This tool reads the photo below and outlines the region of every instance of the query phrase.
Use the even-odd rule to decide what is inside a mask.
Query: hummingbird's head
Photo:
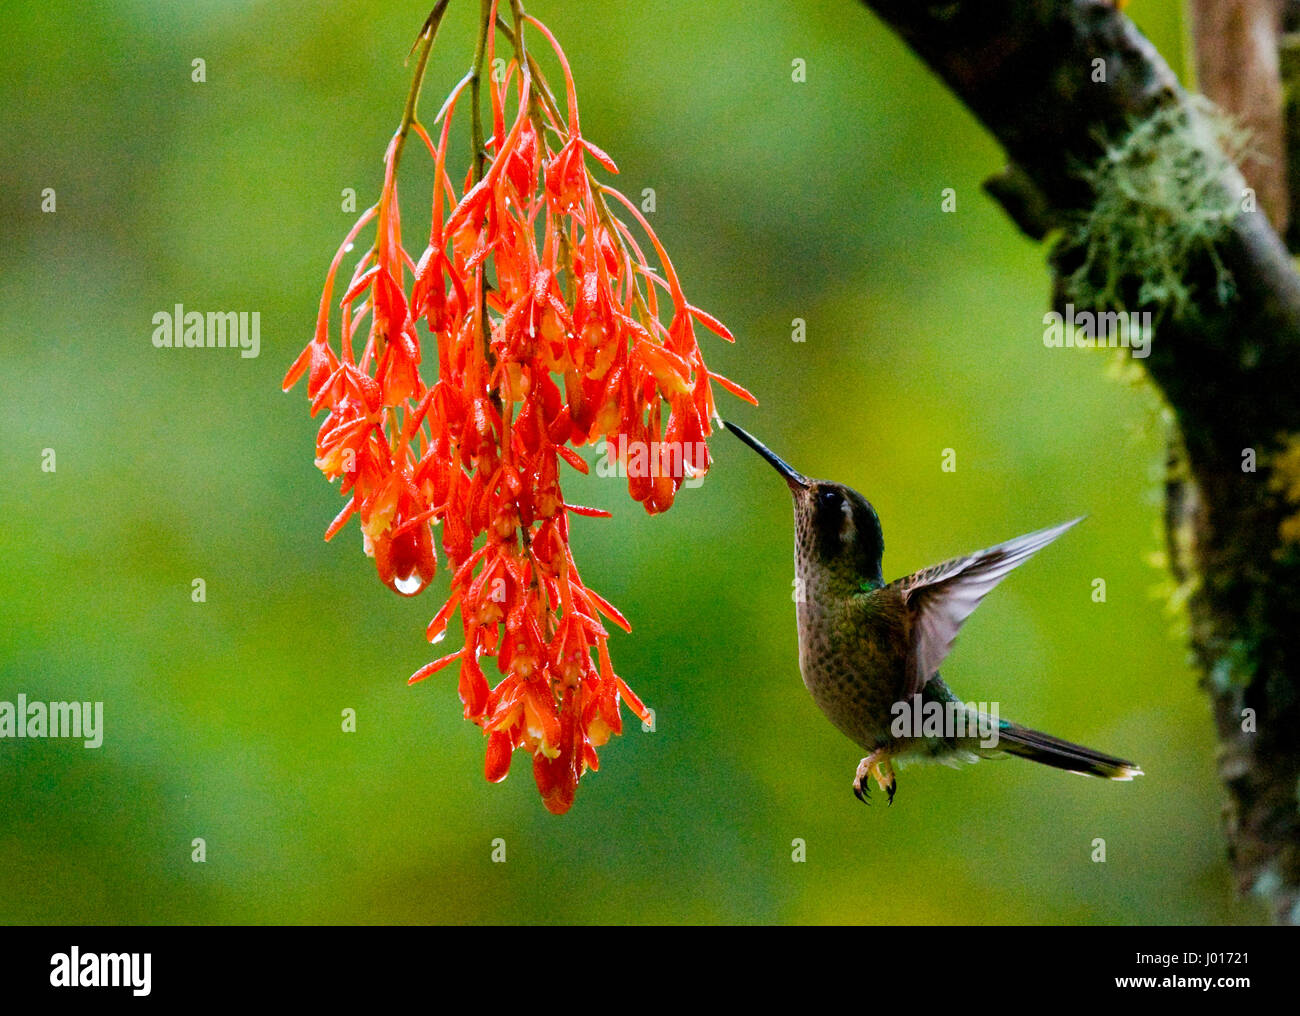
[[[785,480],[791,491],[794,502],[797,553],[802,560],[843,574],[856,582],[863,580],[882,582],[883,533],[877,513],[869,502],[857,491],[845,485],[829,481],[809,479],[794,469],[750,434],[732,423],[724,421],[724,425],[768,462]]]

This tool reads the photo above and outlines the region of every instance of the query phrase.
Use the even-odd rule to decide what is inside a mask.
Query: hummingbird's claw
[[[857,769],[853,785],[854,795],[863,803],[870,806],[870,797],[869,784],[872,758],[868,757],[861,760]]]
[[[878,760],[873,767],[878,785],[887,792],[889,806],[893,801],[897,787],[897,781],[889,757],[886,755]]]
[[[860,761],[853,783],[854,794],[862,803],[870,804],[870,779],[874,776],[879,787],[888,794],[888,804],[892,805],[896,790],[897,783],[888,754],[883,749],[875,752]]]

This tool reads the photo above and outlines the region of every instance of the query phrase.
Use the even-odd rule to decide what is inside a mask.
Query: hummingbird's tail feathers
[[[1144,772],[1135,764],[1016,724],[1010,724],[998,731],[998,748],[1008,753],[1066,771],[1120,781],[1129,781]]]

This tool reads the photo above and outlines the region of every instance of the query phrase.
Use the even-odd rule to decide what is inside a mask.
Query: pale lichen
[[[1201,571],[1193,565],[1195,553],[1195,528],[1192,511],[1173,510],[1172,503],[1165,508],[1163,548],[1146,555],[1146,562],[1163,573],[1151,590],[1152,597],[1164,603],[1164,614],[1169,619],[1170,633],[1175,640],[1185,642],[1190,638],[1192,627],[1189,605],[1202,588]],[[1164,473],[1166,490],[1194,490],[1190,465],[1185,447],[1173,423],[1172,412],[1166,408],[1164,418],[1168,432],[1167,460]]]
[[[1284,548],[1287,544],[1300,544],[1300,434],[1292,433],[1282,437],[1280,450],[1271,457],[1269,485],[1271,490],[1278,494],[1287,505],[1297,509],[1279,523],[1279,539]]]
[[[1214,299],[1225,305],[1233,296],[1233,281],[1217,250],[1242,205],[1243,195],[1231,193],[1224,181],[1233,177],[1233,167],[1248,148],[1248,135],[1206,99],[1192,98],[1187,105],[1168,106],[1136,124],[1117,142],[1106,141],[1104,157],[1079,173],[1092,187],[1095,199],[1090,210],[1066,225],[1063,252],[1067,260],[1078,259],[1078,267],[1061,279],[1065,297],[1079,306],[1099,308],[1152,307],[1180,318],[1204,298],[1188,275],[1200,259],[1206,258],[1213,271]]]
[[[1258,670],[1256,645],[1241,639],[1227,640],[1212,640],[1217,653],[1208,671],[1211,686],[1219,695],[1225,694],[1234,689],[1242,689],[1250,687]]]
[[[1162,611],[1167,621],[1169,637],[1176,642],[1187,642],[1191,629],[1188,603],[1200,588],[1199,577],[1190,576],[1179,582],[1170,570],[1168,553],[1164,550],[1152,550],[1144,555],[1147,564],[1161,573],[1159,578],[1149,588],[1150,599],[1162,604]]]

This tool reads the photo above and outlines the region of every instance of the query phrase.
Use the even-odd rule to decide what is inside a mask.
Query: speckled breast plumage
[[[882,589],[871,597],[880,603],[868,603],[853,578],[834,575],[825,569],[797,567],[803,596],[797,607],[800,671],[810,695],[832,723],[862,748],[871,751],[894,740],[890,735],[891,709],[905,686],[906,647],[905,612],[900,597],[897,604],[889,602],[894,594]]]

